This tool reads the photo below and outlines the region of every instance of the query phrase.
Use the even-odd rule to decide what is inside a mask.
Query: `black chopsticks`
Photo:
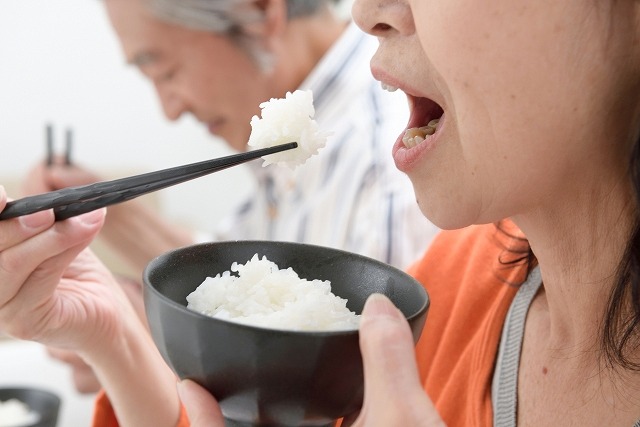
[[[54,162],[54,146],[53,125],[48,123],[45,127],[46,158],[46,162],[47,166],[52,166]],[[64,163],[66,165],[71,165],[71,157],[73,142],[73,131],[71,128],[67,128],[65,132],[65,140]]]
[[[10,219],[48,209],[54,209],[55,219],[62,220],[107,206],[133,199],[139,196],[200,177],[267,155],[295,148],[299,145],[295,142],[280,145],[185,165],[139,175],[81,186],[67,188],[24,198],[8,202],[5,208],[0,214],[0,220]]]

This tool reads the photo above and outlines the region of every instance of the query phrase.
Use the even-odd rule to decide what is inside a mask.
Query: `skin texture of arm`
[[[115,343],[111,343],[108,350],[87,352],[83,355],[91,364],[105,391],[117,416],[120,426],[175,426],[179,416],[179,403],[176,391],[176,377],[160,356],[149,334],[141,323],[134,318]]]
[[[72,381],[77,391],[82,394],[98,392],[103,388],[92,367],[85,362],[83,358],[74,351],[52,347],[48,347],[47,352],[52,358],[62,363],[66,364],[71,371]],[[148,328],[144,307],[142,288],[139,283],[130,279],[123,277],[116,277],[120,286],[127,296],[142,323]]]

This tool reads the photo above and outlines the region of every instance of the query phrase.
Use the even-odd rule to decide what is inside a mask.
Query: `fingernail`
[[[53,222],[52,219],[52,214],[50,210],[47,210],[19,217],[19,221],[23,226],[28,228],[37,229],[49,224]]]
[[[103,208],[83,214],[78,217],[83,224],[92,225],[101,221],[106,213],[106,209]]]
[[[385,316],[398,317],[398,310],[389,299],[385,296],[381,294],[375,293],[368,297],[363,310],[362,315],[366,317],[379,316]]]

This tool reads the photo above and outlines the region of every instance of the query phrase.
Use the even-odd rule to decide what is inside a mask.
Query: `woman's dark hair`
[[[610,294],[601,329],[601,346],[600,350],[604,361],[612,368],[620,367],[629,370],[640,371],[640,363],[637,358],[631,356],[640,345],[640,216],[636,207],[636,219],[626,249],[618,267],[615,279],[615,284]],[[500,259],[500,263],[508,268],[525,264],[527,275],[533,269],[537,261],[534,254],[525,238],[510,234],[499,222],[495,225],[499,231],[509,237],[512,243],[509,247],[505,247],[504,255]],[[632,146],[629,168],[629,176],[632,182],[635,198],[634,202],[637,207],[640,203],[640,138]]]
[[[640,322],[640,223],[636,209],[636,216],[631,235],[616,275],[616,283],[610,295],[604,321],[602,333],[602,340],[604,356],[611,366],[619,365],[623,368],[640,371],[640,364],[636,358],[629,357],[630,353],[637,349],[640,343],[638,329]],[[640,140],[636,140],[631,151],[629,170],[629,175],[632,182],[636,206],[640,200]]]

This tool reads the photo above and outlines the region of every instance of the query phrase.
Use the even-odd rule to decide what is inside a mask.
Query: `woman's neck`
[[[544,292],[538,302],[547,306],[549,319],[549,345],[559,350],[583,348],[590,351],[600,349],[600,334],[611,291],[616,282],[620,261],[623,257],[634,222],[634,205],[628,186],[620,184],[621,180],[614,178],[610,182],[602,181],[598,186],[583,184],[584,191],[575,188],[567,190],[565,199],[561,202],[551,202],[537,211],[512,218],[526,235],[541,268]],[[573,200],[567,200],[570,194]]]

